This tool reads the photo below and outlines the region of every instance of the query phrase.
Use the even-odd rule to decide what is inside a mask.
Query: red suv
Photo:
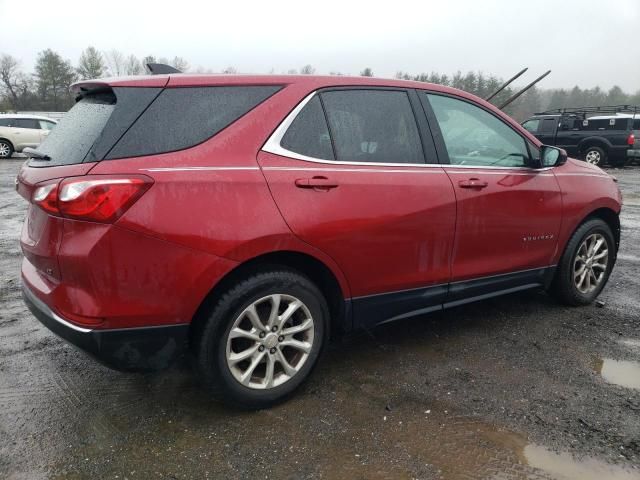
[[[22,233],[24,299],[36,317],[55,333],[109,365],[121,369],[152,369],[163,367],[182,352],[191,351],[205,384],[228,400],[251,407],[264,407],[286,397],[309,375],[330,333],[372,326],[515,291],[543,286],[571,305],[588,304],[601,292],[613,267],[619,242],[621,195],[613,178],[595,166],[569,159],[561,149],[544,146],[516,122],[485,101],[451,88],[422,83],[368,78],[298,76],[203,76],[174,74],[89,81],[75,85],[77,103],[21,169],[17,183],[18,192],[31,203]]]

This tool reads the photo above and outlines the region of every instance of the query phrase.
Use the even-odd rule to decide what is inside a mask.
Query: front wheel
[[[550,291],[564,303],[576,306],[589,304],[599,295],[608,280],[616,258],[616,244],[610,228],[603,220],[594,218],[583,223],[574,233],[568,243],[559,265]]]
[[[318,288],[306,277],[293,271],[284,270],[258,273],[239,283],[222,296],[213,309],[202,331],[196,353],[199,371],[206,386],[228,403],[254,409],[267,407],[285,399],[309,376],[319,356],[328,333],[328,308],[325,300]]]

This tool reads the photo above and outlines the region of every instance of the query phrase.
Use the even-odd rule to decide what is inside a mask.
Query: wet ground
[[[502,479],[640,479],[640,167],[615,171],[625,196],[622,245],[616,270],[601,297],[605,305],[574,309],[560,306],[542,292],[530,292],[491,300],[423,318],[406,321],[333,342],[307,385],[288,403],[266,411],[249,413],[232,410],[210,400],[197,384],[186,362],[154,375],[124,374],[106,369],[53,336],[28,313],[20,298],[18,237],[26,203],[13,191],[13,181],[22,160],[0,161],[0,478],[21,479],[54,478],[151,478]]]

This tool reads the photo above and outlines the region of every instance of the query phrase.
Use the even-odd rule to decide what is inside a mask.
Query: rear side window
[[[310,157],[321,159],[334,160],[334,156],[328,128],[323,110],[318,96],[314,96],[305,106],[296,117],[287,130],[281,141],[281,146],[286,149],[293,152]]]
[[[342,161],[396,163],[424,163],[424,156],[415,118],[407,93],[403,91],[365,90],[340,90],[324,92],[321,94],[334,144],[336,159]]]
[[[7,118],[0,118],[0,127],[8,127],[12,125],[12,120]]]
[[[194,146],[210,138],[235,121],[279,90],[281,86],[228,86],[226,87],[190,87],[165,89],[125,134],[106,158],[111,159],[155,154],[180,150]]]
[[[554,118],[549,118],[551,119],[544,119],[542,125],[541,133],[553,133],[555,130],[558,123],[558,120]]]

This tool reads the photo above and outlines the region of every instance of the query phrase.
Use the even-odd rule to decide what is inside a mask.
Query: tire
[[[614,237],[609,226],[601,219],[593,218],[586,221],[576,229],[566,246],[564,253],[558,266],[550,291],[563,303],[574,306],[586,305],[594,301],[607,283],[616,258],[616,246]],[[591,243],[595,239],[596,243],[602,239],[604,245],[590,254]],[[584,275],[576,275],[581,269],[584,264]],[[607,252],[602,258],[596,258],[603,253],[606,247]],[[593,258],[590,262],[583,260],[583,258]],[[597,269],[590,266],[598,264]],[[590,287],[585,288],[587,281]],[[592,277],[589,270],[594,272]],[[593,260],[594,255],[597,260]]]
[[[285,400],[302,384],[312,371],[328,338],[329,312],[326,301],[319,289],[306,277],[296,272],[284,269],[277,269],[272,271],[257,273],[238,283],[221,296],[212,309],[195,343],[197,368],[204,385],[216,396],[230,405],[250,409],[265,408]],[[274,332],[265,327],[270,324],[276,302],[280,318],[289,308],[294,313]],[[300,328],[307,326],[302,332],[286,334],[293,327]],[[246,352],[253,353],[248,359],[237,361]],[[293,340],[299,342],[294,349],[291,345]],[[248,379],[247,384],[240,383],[243,377]],[[229,338],[233,328],[235,338]],[[304,345],[307,351],[299,349]],[[269,378],[269,364],[272,374]],[[258,366],[250,369],[255,362]],[[283,357],[289,367],[282,362]]]
[[[592,146],[587,148],[584,152],[584,158],[586,162],[599,166],[601,166],[606,163],[607,159],[607,152],[603,149],[596,146]]]
[[[13,155],[14,151],[13,147],[9,141],[3,140],[0,139],[0,159],[9,159]]]

